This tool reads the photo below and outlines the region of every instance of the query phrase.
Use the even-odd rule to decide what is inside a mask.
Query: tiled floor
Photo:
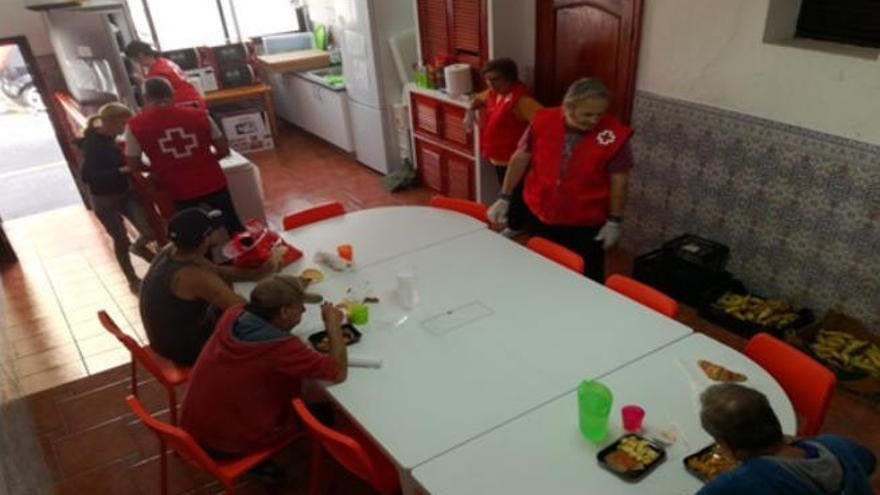
[[[4,329],[13,343],[16,367],[25,374],[21,382],[25,392],[35,392],[27,398],[43,453],[58,494],[149,494],[158,493],[157,441],[127,412],[123,400],[128,392],[127,366],[118,367],[129,357],[95,325],[94,311],[106,307],[127,331],[142,335],[134,303],[112,258],[107,239],[84,209],[71,208],[38,218],[5,224],[22,259],[21,265],[3,272],[3,286],[10,324]],[[425,204],[431,193],[417,189],[393,197],[383,190],[377,176],[326,145],[288,128],[278,150],[252,156],[261,168],[265,180],[269,217],[276,220],[287,212],[321,201],[340,199],[350,210],[388,204]],[[854,436],[880,452],[880,416],[877,409],[840,392],[835,396],[824,431]],[[287,451],[279,461],[288,468],[288,479],[283,487],[269,489],[252,480],[244,480],[239,493],[305,493],[305,447],[299,443]],[[218,492],[218,486],[206,476],[172,456],[170,469],[171,493],[201,494]],[[140,396],[150,411],[166,417],[166,398],[161,387],[141,372]],[[681,321],[741,350],[744,340],[699,319],[693,311],[685,309]],[[337,468],[335,493],[353,495],[370,492],[356,479]],[[611,257],[611,271],[628,272],[627,256],[619,252]],[[875,478],[874,488],[880,488],[880,478]]]

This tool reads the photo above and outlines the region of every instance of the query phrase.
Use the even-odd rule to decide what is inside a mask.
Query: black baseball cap
[[[223,214],[220,210],[207,210],[196,207],[192,207],[180,211],[174,214],[168,222],[167,227],[168,238],[176,245],[184,248],[197,246],[215,230],[224,225]]]

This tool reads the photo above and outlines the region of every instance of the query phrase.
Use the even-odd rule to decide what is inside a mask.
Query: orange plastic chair
[[[818,434],[826,415],[836,383],[836,376],[832,372],[810,357],[788,344],[766,333],[759,333],[750,339],[745,348],[744,353],[772,375],[788,395],[797,414],[803,421],[797,434],[802,436],[812,436]]]
[[[151,416],[136,397],[128,396],[126,400],[128,405],[137,417],[151,430],[157,435],[160,445],[160,493],[164,495],[168,494],[167,483],[167,451],[168,447],[190,463],[214,476],[224,485],[226,494],[232,494],[234,481],[253,468],[271,457],[294,441],[301,437],[301,432],[293,435],[268,448],[239,458],[227,460],[215,460],[206,453],[187,432],[177,427],[163,422]]]
[[[136,397],[138,388],[137,370],[138,361],[164,386],[168,394],[171,425],[177,425],[177,409],[176,386],[188,381],[190,377],[191,368],[178,365],[157,354],[148,346],[142,346],[130,336],[122,332],[106,311],[102,310],[98,312],[98,318],[105,329],[117,338],[131,353],[131,394]]]
[[[488,207],[481,203],[457,198],[452,198],[441,195],[436,195],[431,198],[429,204],[431,207],[453,211],[470,216],[488,225],[490,223],[487,214]]]
[[[346,214],[343,204],[337,201],[321,204],[308,209],[286,215],[283,219],[282,224],[284,230],[288,230],[303,226],[308,224]]]
[[[323,479],[323,454],[325,450],[344,467],[366,482],[374,489],[383,495],[399,494],[400,489],[398,473],[394,466],[374,444],[361,432],[352,427],[342,431],[337,431],[322,424],[313,416],[301,399],[293,399],[293,406],[305,426],[313,446],[308,495],[316,495],[321,492]]]
[[[649,286],[624,275],[614,274],[607,279],[605,284],[608,288],[625,296],[664,315],[674,319],[678,316],[679,310],[679,305],[675,300],[659,291]]]
[[[584,274],[585,263],[582,257],[576,253],[565,247],[542,237],[534,236],[527,241],[526,246],[533,251],[547,258],[580,274]]]

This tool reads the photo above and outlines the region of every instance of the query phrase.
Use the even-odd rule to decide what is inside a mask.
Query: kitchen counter
[[[464,95],[453,98],[443,91],[435,89],[420,88],[413,83],[408,83],[404,90],[412,93],[421,94],[441,101],[461,107],[467,108],[470,102],[472,95]]]

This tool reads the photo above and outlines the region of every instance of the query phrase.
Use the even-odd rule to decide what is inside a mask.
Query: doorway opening
[[[82,204],[82,200],[46,108],[50,96],[46,94],[36,70],[36,63],[24,38],[0,39],[0,158],[0,217],[4,221],[25,217],[64,207]]]

